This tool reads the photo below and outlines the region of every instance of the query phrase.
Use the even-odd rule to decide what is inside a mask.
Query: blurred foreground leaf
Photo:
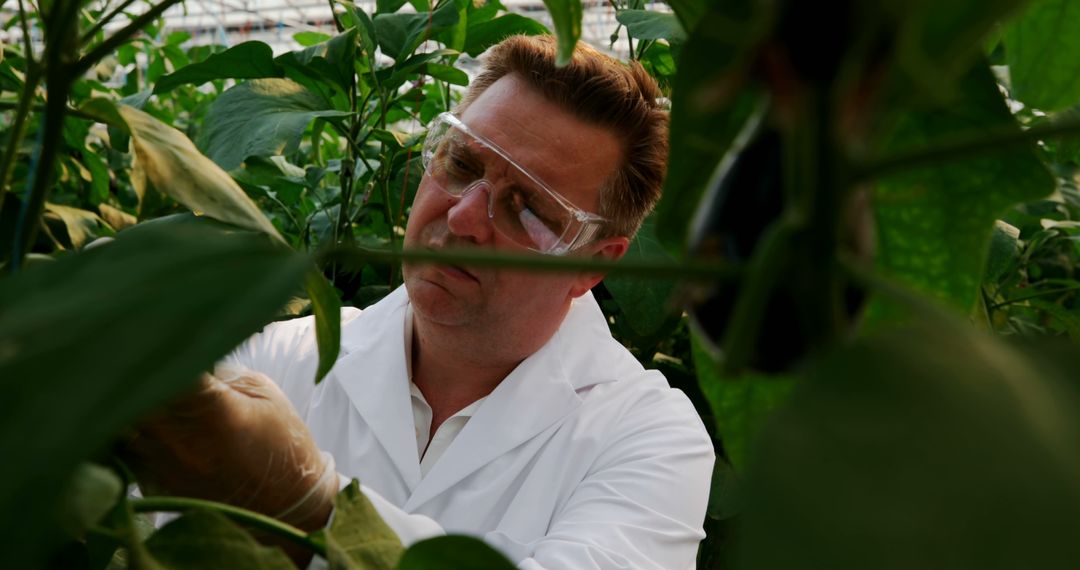
[[[194,384],[196,376],[270,319],[299,283],[310,266],[309,258],[283,249],[262,235],[245,232],[226,234],[205,228],[164,224],[125,231],[112,243],[31,268],[0,282],[0,417],[0,451],[6,467],[0,471],[0,533],[7,545],[0,553],[0,568],[30,567],[55,536],[48,519],[64,483],[78,463],[101,450],[118,431]]]
[[[1080,101],[1080,4],[1073,0],[1037,0],[1030,3],[1029,7],[1008,29],[1005,36],[1005,52],[1010,74],[1013,97],[1032,107],[1046,111],[1064,110]]]
[[[503,555],[479,539],[466,536],[443,536],[421,541],[411,546],[405,553],[398,568],[400,570],[425,570],[435,568],[446,570],[514,570],[515,566]]]
[[[247,533],[221,514],[207,511],[193,511],[169,523],[151,536],[145,543],[146,550],[158,567],[164,570],[289,570],[297,568],[282,550],[261,545]]]
[[[1075,530],[1080,511],[1080,411],[1075,374],[1078,364],[1075,351],[1055,369],[1042,358],[1032,359],[963,323],[932,323],[875,336],[835,354],[816,365],[763,433],[747,482],[740,567],[758,569],[802,567],[840,569],[963,568],[994,569],[1071,567],[1080,556]]]
[[[556,65],[560,67],[569,63],[582,32],[582,26],[583,8],[581,0],[543,0],[551,16],[557,39]]]

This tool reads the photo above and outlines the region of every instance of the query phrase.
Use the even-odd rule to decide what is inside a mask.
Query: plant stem
[[[1066,138],[1080,138],[1080,118],[1070,118],[1043,125],[1038,125],[1025,130],[1018,130],[1012,126],[965,134],[941,140],[918,149],[899,153],[893,156],[866,161],[854,169],[855,177],[858,181],[876,178],[898,171],[944,163],[980,155],[1006,147],[1026,145],[1039,140]]]
[[[1031,294],[1005,300],[990,306],[990,310],[995,310],[1000,308],[1006,306],[1041,297],[1070,292],[1075,291],[1080,291],[1080,286],[1073,286],[1041,291]]]
[[[29,27],[27,20],[25,8],[23,0],[19,0],[18,5],[20,25],[22,31],[24,48],[24,56],[28,64],[28,69],[33,68],[35,61]]]
[[[341,22],[339,17],[335,9],[335,0],[328,0],[328,2],[332,17],[335,24],[336,29],[339,34],[345,31],[345,28]],[[354,22],[354,25],[359,25],[359,22]]]
[[[72,77],[80,77],[100,60],[110,54],[117,48],[137,33],[144,27],[159,17],[169,8],[184,0],[164,0],[137,17],[126,26],[109,37],[99,44],[72,66],[70,73]]]
[[[14,120],[11,129],[9,140],[0,164],[0,211],[3,205],[19,146],[25,135],[27,124],[27,120],[41,76],[40,66],[27,58],[28,68],[23,87],[23,91],[17,104]]]
[[[334,261],[338,261],[347,266],[361,267],[367,263],[451,264],[469,267],[489,267],[528,270],[542,272],[591,272],[660,280],[683,280],[707,282],[720,281],[732,281],[742,274],[742,270],[739,266],[713,259],[694,259],[682,261],[667,261],[627,260],[611,261],[588,258],[540,255],[536,254],[513,254],[465,249],[435,251],[423,249],[391,250],[370,249],[353,246],[335,246],[321,251],[316,255],[320,267]]]
[[[307,533],[288,524],[263,514],[229,505],[212,501],[191,498],[163,496],[129,500],[134,512],[185,512],[196,509],[202,509],[217,512],[234,520],[282,537],[301,545],[322,556],[326,555],[325,545],[314,539]]]
[[[125,9],[137,0],[124,0],[121,4],[107,14],[101,17],[80,39],[80,44],[85,45],[92,41],[95,35],[109,22]]]
[[[25,102],[26,94],[25,90],[18,101],[4,100],[0,100],[0,110],[18,110]],[[84,112],[76,108],[68,107],[67,111],[67,115],[97,122],[99,120],[97,117]],[[32,92],[31,95],[29,105],[31,112],[45,112],[46,105],[32,102]]]

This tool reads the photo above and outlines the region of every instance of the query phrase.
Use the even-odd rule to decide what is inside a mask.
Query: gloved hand
[[[227,503],[272,516],[299,528],[310,531],[324,526],[332,510],[334,497],[338,491],[338,481],[332,456],[319,450],[303,422],[280,388],[264,375],[238,368],[220,365],[212,374],[204,374],[196,391],[140,425],[136,434],[128,443],[128,458],[145,495],[160,494],[200,498]]]

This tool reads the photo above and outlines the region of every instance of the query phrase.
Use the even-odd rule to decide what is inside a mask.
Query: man
[[[325,525],[340,480],[358,477],[368,498],[405,543],[446,532],[479,535],[525,569],[631,568],[692,569],[706,508],[713,457],[712,446],[690,402],[654,371],[646,371],[611,335],[590,289],[603,278],[596,274],[542,274],[470,267],[406,264],[404,286],[367,310],[343,310],[341,357],[318,387],[311,382],[318,360],[311,318],[273,324],[241,346],[205,387],[172,422],[161,420],[143,430],[159,454],[145,453],[146,478],[171,491],[226,500],[278,516],[306,529]],[[567,68],[555,68],[553,39],[514,37],[495,47],[456,113],[433,120],[424,151],[426,171],[410,214],[404,244],[411,248],[472,248],[618,260],[659,193],[666,156],[666,114],[657,106],[658,89],[638,65],[625,66],[582,45]],[[181,442],[211,438],[215,449],[186,453]],[[281,394],[266,378],[275,381],[311,432],[309,436]],[[183,425],[216,424],[195,438]],[[160,462],[162,441],[173,459]]]

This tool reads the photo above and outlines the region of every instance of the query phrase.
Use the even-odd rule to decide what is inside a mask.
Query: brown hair
[[[471,84],[457,110],[462,111],[491,85],[503,76],[514,73],[524,79],[548,99],[583,120],[610,129],[623,143],[621,165],[600,191],[600,215],[610,220],[600,232],[600,237],[624,236],[633,237],[643,220],[659,198],[667,166],[668,137],[668,115],[658,102],[660,91],[656,83],[637,62],[624,64],[581,42],[577,46],[570,63],[562,68],[555,66],[556,42],[553,36],[519,36],[510,36],[487,52],[482,72]]]

